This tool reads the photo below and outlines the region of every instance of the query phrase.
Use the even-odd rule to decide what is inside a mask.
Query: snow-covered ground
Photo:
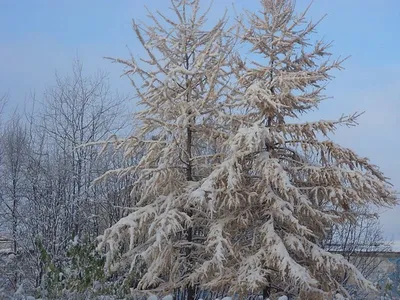
[[[173,300],[173,296],[172,295],[168,295],[162,298],[161,299],[162,300]],[[160,298],[156,297],[158,296],[152,295],[147,298],[149,300],[160,300]],[[338,294],[335,296],[335,300],[344,300],[346,299],[342,296]],[[221,299],[218,298],[214,300],[231,300],[234,298],[230,297],[225,297]],[[277,299],[278,300],[288,300],[288,297],[286,296],[282,296]],[[263,299],[261,295],[260,298],[260,300],[262,300]],[[200,299],[198,300],[202,300],[204,299]],[[268,300],[270,299],[265,299]]]
[[[164,297],[160,299],[162,300],[173,300],[173,296],[172,295],[168,295]],[[147,300],[159,300],[158,296],[152,295],[148,297]],[[221,299],[218,298],[214,300],[232,300],[232,297],[225,297]],[[279,300],[288,300],[288,297],[286,296],[282,296],[277,299]],[[204,299],[200,299],[198,300],[202,300]],[[259,298],[262,299],[262,297]],[[268,300],[267,298],[266,300]]]

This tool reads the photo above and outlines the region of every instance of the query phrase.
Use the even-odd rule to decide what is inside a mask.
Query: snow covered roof
[[[400,252],[400,240],[396,240],[398,241],[392,241],[390,244],[391,247],[393,252]]]
[[[5,232],[1,232],[0,230],[0,240],[3,239],[9,239],[10,237],[11,236],[7,233]]]
[[[6,236],[1,235],[1,232],[0,234],[0,251],[10,251],[12,242],[10,238]],[[3,253],[2,253],[0,254],[5,254]]]
[[[381,252],[392,251],[390,248],[384,245],[378,244],[371,244],[361,245],[363,244],[357,245],[350,245],[347,247],[343,247],[342,245],[338,244],[330,244],[332,245],[328,245],[326,249],[329,251],[334,252],[346,252],[350,251],[355,252]]]
[[[356,255],[368,255],[391,256],[396,257],[400,256],[400,239],[399,241],[387,242],[384,244],[379,244],[357,245],[351,245],[344,250],[342,245],[336,244],[332,244],[327,246],[326,250],[337,253],[350,252]]]
[[[7,248],[1,249],[0,247],[0,256],[6,256],[14,253],[12,249],[11,248]]]

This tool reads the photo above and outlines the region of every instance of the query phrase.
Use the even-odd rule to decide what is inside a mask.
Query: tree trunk
[[[191,128],[187,128],[187,143],[186,148],[188,159],[187,163],[187,167],[186,180],[188,181],[192,181],[193,179],[191,160],[192,152],[191,154],[192,142],[192,132]],[[194,286],[189,284],[187,287],[187,300],[194,300],[195,298],[195,288]],[[188,226],[186,234],[187,240],[189,243],[193,241],[193,228]],[[188,261],[190,261],[191,247],[186,248],[186,256],[188,259]],[[192,214],[192,213],[189,209],[188,214],[191,218]],[[187,267],[191,268],[191,265]]]
[[[264,287],[262,294],[264,300],[269,298],[271,294],[271,289],[269,285],[268,285]]]

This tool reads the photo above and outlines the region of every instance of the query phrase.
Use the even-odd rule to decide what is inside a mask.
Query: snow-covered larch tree
[[[155,25],[147,26],[134,23],[134,29],[149,58],[138,61],[115,60],[128,67],[127,72],[145,109],[137,114],[137,130],[130,138],[114,142],[116,147],[124,149],[127,157],[139,149],[146,148],[147,152],[138,164],[127,169],[109,171],[124,174],[134,171],[139,177],[134,191],[139,191],[139,199],[131,213],[106,231],[100,238],[99,248],[107,248],[107,268],[116,269],[129,265],[132,272],[142,265],[137,288],[165,292],[186,287],[188,299],[194,299],[194,287],[212,290],[229,288],[233,294],[263,293],[265,297],[281,293],[303,295],[309,299],[325,298],[337,292],[348,294],[337,279],[344,273],[363,288],[373,288],[357,269],[341,256],[329,253],[322,248],[321,242],[332,225],[351,216],[351,206],[392,205],[397,201],[384,175],[366,159],[332,142],[328,136],[338,125],[355,126],[357,115],[342,117],[336,121],[299,122],[300,115],[318,107],[323,97],[322,93],[333,69],[340,69],[341,61],[330,61],[328,46],[322,42],[313,43],[310,37],[316,25],[305,22],[305,14],[295,16],[293,3],[288,0],[262,0],[260,13],[247,13],[237,23],[238,32],[226,27],[224,18],[209,29],[205,29],[205,14],[199,15],[200,1],[171,0],[176,18],[171,19],[161,14],[150,16]],[[251,49],[249,59],[245,59],[238,49]],[[236,48],[234,36],[245,46]]]
[[[220,153],[229,131],[222,120],[226,114],[224,104],[233,93],[229,85],[232,75],[230,59],[236,36],[227,34],[225,17],[217,21],[213,27],[206,28],[206,12],[200,11],[200,0],[171,0],[172,18],[159,12],[155,15],[149,12],[152,25],[140,24],[134,21],[133,27],[139,41],[147,54],[147,58],[114,61],[124,64],[127,68],[126,74],[130,77],[144,110],[136,115],[138,123],[136,132],[128,139],[116,142],[118,149],[124,149],[127,157],[139,150],[146,153],[138,163],[130,168],[112,171],[121,174],[133,172],[138,176],[134,191],[139,191],[139,199],[131,214],[122,219],[111,228],[105,231],[99,246],[108,245],[107,265],[116,268],[129,264],[131,272],[135,272],[144,262],[145,270],[138,284],[137,289],[157,289],[165,292],[178,288],[184,288],[191,300],[194,296],[195,284],[200,283],[199,279],[191,277],[204,251],[204,244],[195,238],[195,233],[208,225],[209,213],[202,205],[191,199],[192,192],[199,188],[202,181],[210,172],[213,164],[219,163]],[[120,260],[116,264],[115,257],[121,254],[121,246],[129,240]]]

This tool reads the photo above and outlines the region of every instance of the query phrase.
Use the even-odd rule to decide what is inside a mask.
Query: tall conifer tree
[[[341,68],[341,60],[330,61],[329,45],[319,41],[314,42],[310,36],[317,25],[305,21],[305,13],[297,16],[291,0],[262,0],[260,13],[247,12],[233,28],[227,28],[225,17],[209,28],[206,23],[207,11],[200,15],[200,0],[171,0],[174,19],[162,14],[150,15],[153,25],[133,24],[136,35],[149,56],[145,59],[117,60],[128,68],[126,73],[130,78],[144,109],[137,114],[137,130],[129,139],[114,142],[116,147],[124,149],[128,157],[139,149],[146,148],[146,153],[138,164],[127,169],[110,171],[124,174],[133,172],[140,176],[135,188],[139,198],[131,213],[106,231],[101,238],[99,248],[107,246],[107,267],[119,268],[129,265],[131,272],[142,266],[137,289],[167,292],[176,289],[186,289],[189,299],[194,299],[194,287],[215,290],[228,287],[232,293],[264,292],[264,296],[282,292],[323,298],[333,291],[347,292],[336,279],[345,273],[362,288],[373,288],[357,269],[341,256],[324,251],[320,243],[332,225],[352,215],[350,207],[371,205],[392,205],[397,201],[384,175],[366,159],[332,142],[328,136],[340,125],[351,126],[356,124],[357,115],[344,116],[335,121],[299,122],[299,115],[319,107],[325,85],[331,79],[330,71]],[[247,60],[238,49],[251,49]]]

